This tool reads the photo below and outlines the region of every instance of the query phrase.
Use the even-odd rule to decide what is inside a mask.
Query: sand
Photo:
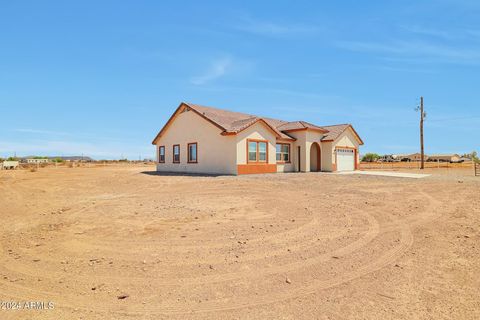
[[[0,171],[0,301],[17,301],[23,310],[0,310],[0,319],[367,319],[480,319],[480,178],[469,177],[467,172],[446,175],[433,172],[431,177],[419,179],[312,173],[222,177],[155,175],[152,166],[123,166],[67,168],[45,168],[35,172],[24,170]],[[44,302],[41,310],[23,308],[27,301]]]

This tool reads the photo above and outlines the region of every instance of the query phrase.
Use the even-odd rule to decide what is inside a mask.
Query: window
[[[247,140],[248,156],[248,162],[268,162],[268,141]]]
[[[173,145],[173,163],[180,163],[180,145],[176,144],[178,145]]]
[[[284,163],[290,163],[290,144],[283,144],[279,143],[281,144],[276,144],[276,158],[277,162]]]
[[[266,162],[267,158],[267,143],[265,142],[258,142],[258,149],[259,161],[262,162]]]
[[[256,162],[257,160],[257,142],[248,142],[248,161],[251,162]]]
[[[159,158],[158,156],[159,163],[165,163],[165,146],[160,146],[159,149]]]
[[[197,143],[189,143],[188,146],[188,163],[197,163]]]

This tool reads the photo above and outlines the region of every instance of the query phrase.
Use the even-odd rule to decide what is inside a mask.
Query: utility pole
[[[423,97],[424,96],[420,97],[420,106],[416,108],[416,111],[420,111],[420,135],[421,155],[421,165],[420,169],[424,169],[424,162],[425,158],[424,151],[424,120],[426,116],[426,114],[424,111],[424,102]]]

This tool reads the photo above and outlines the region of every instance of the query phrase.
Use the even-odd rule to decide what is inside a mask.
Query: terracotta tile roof
[[[278,127],[279,130],[284,131],[294,130],[301,129],[313,129],[317,130],[324,131],[326,132],[327,130],[323,128],[307,122],[305,121],[294,121],[292,122],[287,122]]]
[[[237,128],[242,127],[245,122],[257,120],[257,116],[247,114],[209,107],[199,105],[190,103],[183,103],[186,105],[195,110],[227,131],[231,132],[235,132]]]
[[[327,141],[331,140],[335,140],[341,134],[351,125],[349,124],[338,124],[340,125],[336,125],[324,126],[322,127],[329,131],[326,135],[322,140]]]
[[[311,129],[323,131],[328,135],[321,140],[333,140],[339,136],[350,125],[318,126],[305,121],[297,121],[289,122],[277,119],[261,117],[254,115],[199,105],[197,104],[182,102],[176,112],[170,119],[154,140],[155,141],[162,133],[183,105],[188,107],[221,129],[224,134],[234,134],[239,132],[260,121],[263,122],[275,132],[278,138],[290,140],[296,140],[287,133],[292,130]]]
[[[322,139],[322,141],[333,141],[339,137],[347,128],[351,128],[354,133],[357,137],[360,142],[361,145],[363,145],[363,141],[357,133],[353,128],[351,124],[340,124],[338,125],[323,126],[321,127],[325,129],[329,131],[328,132]]]
[[[284,139],[294,139],[276,128],[280,125],[284,123],[284,121],[268,118],[263,118],[253,115],[225,110],[211,107],[208,107],[190,103],[186,103],[184,104],[195,110],[224,129],[226,133],[237,133],[259,121],[263,121],[280,137]]]

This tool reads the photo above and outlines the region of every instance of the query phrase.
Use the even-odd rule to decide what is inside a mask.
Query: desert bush
[[[29,168],[29,171],[32,172],[37,172],[37,168],[34,166],[33,166]]]
[[[73,162],[69,162],[68,165],[69,168],[73,168],[74,164]]]
[[[362,159],[362,162],[373,162],[377,161],[380,157],[378,154],[374,153],[368,153],[364,155]]]
[[[479,163],[480,163],[480,157],[479,159],[478,155],[476,151],[473,151],[471,154],[472,161]]]

